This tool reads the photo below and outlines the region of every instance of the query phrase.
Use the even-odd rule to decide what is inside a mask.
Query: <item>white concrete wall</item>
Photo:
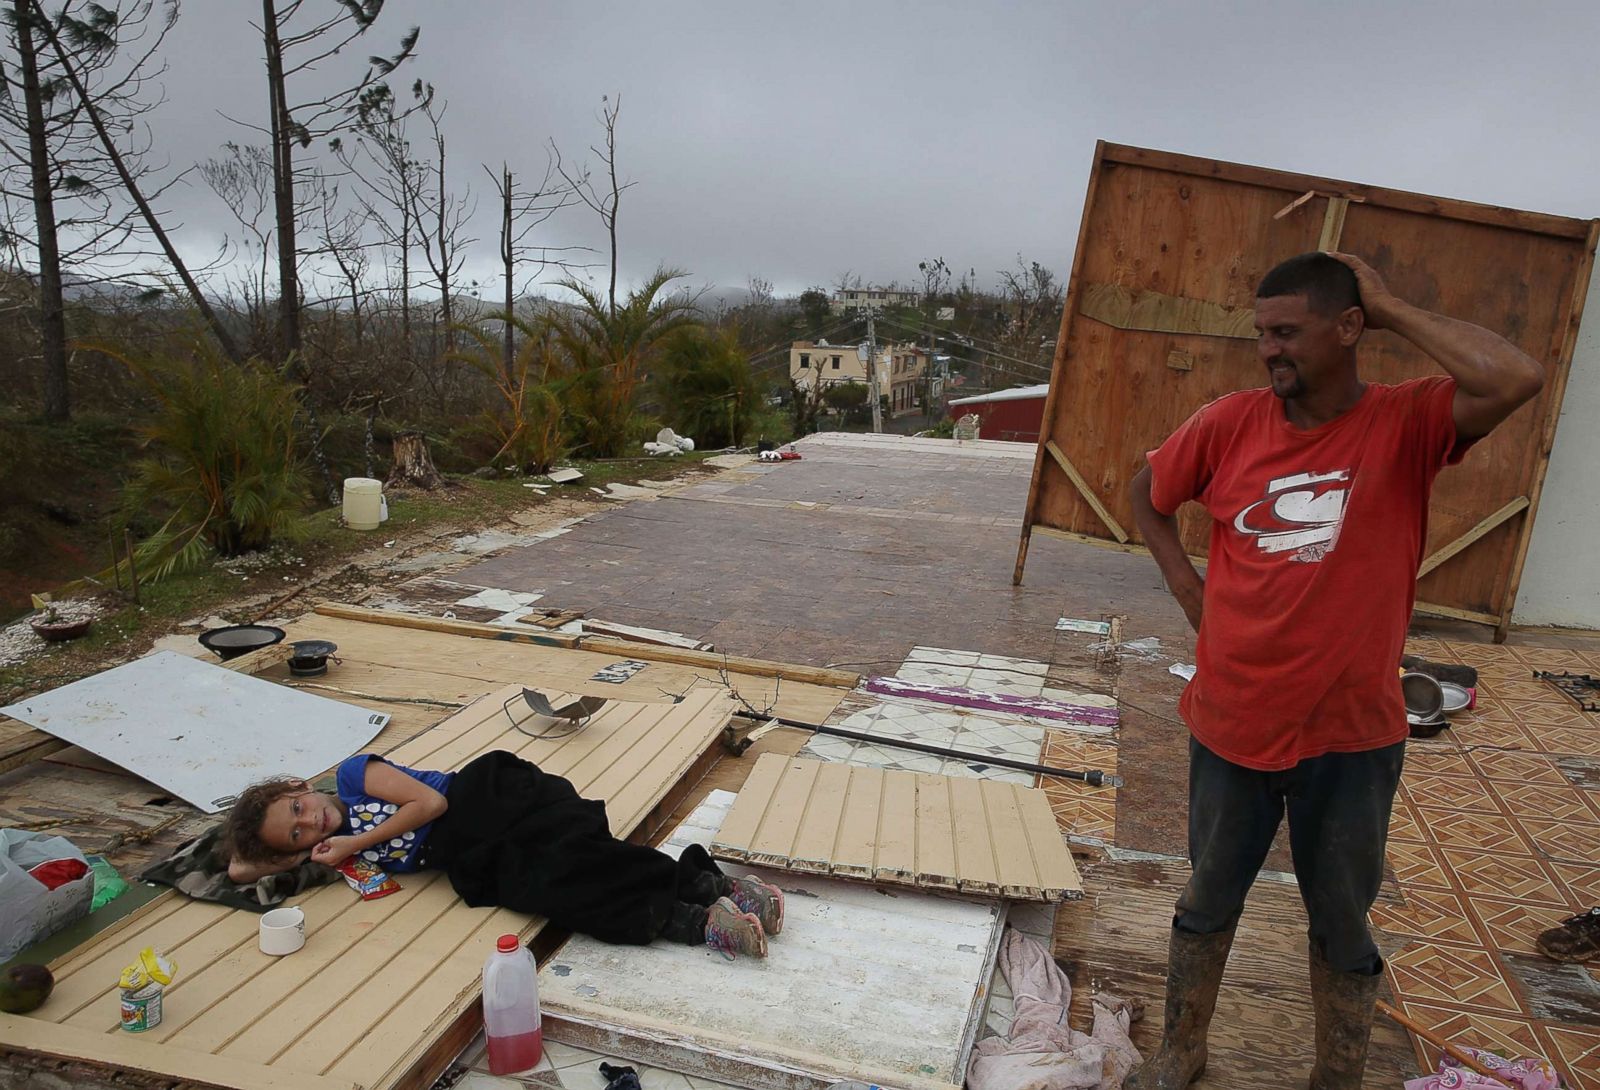
[[[1600,629],[1600,270],[1592,277],[1547,475],[1513,614],[1514,623]]]

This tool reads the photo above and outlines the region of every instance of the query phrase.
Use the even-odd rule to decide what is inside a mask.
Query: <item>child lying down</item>
[[[702,846],[690,845],[677,860],[656,849],[619,840],[611,835],[603,802],[581,798],[571,783],[505,751],[484,753],[455,773],[409,769],[368,753],[351,757],[337,767],[337,797],[317,792],[301,779],[277,778],[250,786],[231,810],[223,832],[231,879],[244,884],[310,860],[336,866],[354,855],[397,874],[431,867],[444,870],[457,893],[470,906],[498,906],[545,917],[560,927],[615,944],[647,944],[657,939],[709,947],[726,957],[767,955],[767,936],[779,934],[783,920],[782,892],[752,876],[734,878],[724,875]]]

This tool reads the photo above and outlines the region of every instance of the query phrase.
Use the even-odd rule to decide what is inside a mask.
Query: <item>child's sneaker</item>
[[[709,907],[706,924],[706,945],[730,961],[739,955],[766,957],[768,952],[766,938],[759,917],[743,911],[728,897],[723,897]]]
[[[782,931],[784,916],[784,900],[782,892],[776,887],[752,875],[747,875],[732,879],[733,890],[728,896],[740,910],[758,916],[766,936],[776,936]]]

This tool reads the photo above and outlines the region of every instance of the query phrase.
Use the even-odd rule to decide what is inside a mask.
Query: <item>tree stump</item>
[[[393,442],[393,465],[386,482],[387,488],[402,485],[428,490],[444,487],[445,481],[434,465],[424,434],[418,430],[396,433]]]

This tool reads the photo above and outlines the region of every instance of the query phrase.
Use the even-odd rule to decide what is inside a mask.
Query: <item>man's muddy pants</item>
[[[1192,876],[1177,904],[1174,927],[1194,934],[1210,934],[1226,930],[1236,924],[1248,892],[1269,851],[1283,817],[1287,814],[1295,873],[1310,922],[1310,940],[1335,971],[1376,974],[1383,964],[1366,922],[1380,889],[1391,809],[1403,763],[1405,743],[1358,753],[1335,753],[1305,760],[1282,772],[1261,772],[1230,763],[1191,737],[1188,834]]]

